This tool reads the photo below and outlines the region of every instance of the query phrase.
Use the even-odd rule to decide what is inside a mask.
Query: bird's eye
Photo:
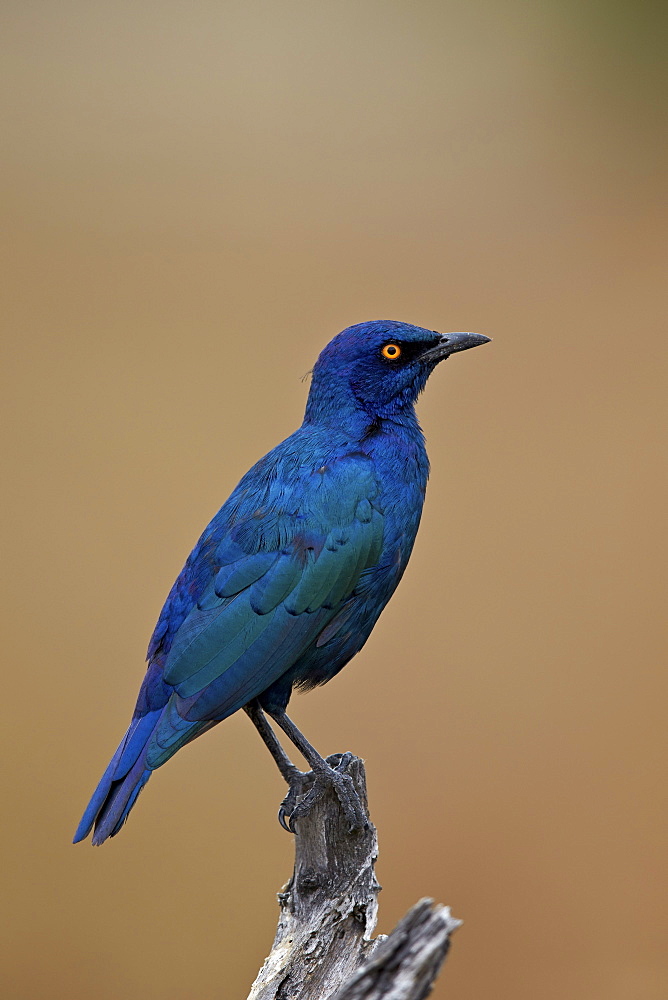
[[[398,359],[402,353],[400,346],[395,343],[389,343],[383,346],[381,353],[383,357],[389,360],[394,361]]]

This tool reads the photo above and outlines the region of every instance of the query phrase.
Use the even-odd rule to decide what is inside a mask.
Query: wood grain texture
[[[328,791],[306,816],[296,821],[294,874],[279,895],[280,913],[274,945],[251,989],[248,1000],[410,1000],[420,1000],[428,995],[448,950],[451,934],[459,925],[445,906],[434,906],[431,900],[423,899],[410,910],[390,935],[371,938],[377,919],[377,895],[381,888],[373,871],[378,854],[377,833],[369,817],[367,828],[351,833],[335,793]],[[347,767],[368,816],[365,771],[361,760],[353,757]],[[333,765],[340,763],[340,754],[327,759]]]

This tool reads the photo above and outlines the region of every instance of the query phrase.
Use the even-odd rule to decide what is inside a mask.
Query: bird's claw
[[[281,803],[278,812],[278,819],[281,826],[286,832],[294,834],[296,832],[292,826],[292,816],[300,799],[307,795],[313,786],[315,778],[313,772],[302,772],[297,770],[290,782],[289,791]]]
[[[328,766],[327,771],[299,773],[299,778],[291,783],[289,792],[281,804],[278,815],[280,825],[288,832],[296,834],[295,821],[307,815],[329,787],[334,789],[348,823],[350,833],[368,826],[367,816],[347,769],[354,757],[350,752],[330,756],[327,760]]]

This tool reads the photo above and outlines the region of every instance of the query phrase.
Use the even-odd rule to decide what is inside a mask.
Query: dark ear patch
[[[406,341],[395,339],[389,340],[380,347],[379,354],[380,360],[384,362],[387,366],[393,365],[395,366],[410,363],[420,357],[420,355],[433,348],[440,339],[440,335],[432,339],[421,341]],[[386,349],[393,346],[399,348],[400,353],[398,357],[386,353]]]

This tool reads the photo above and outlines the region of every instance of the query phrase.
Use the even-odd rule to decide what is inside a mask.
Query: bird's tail
[[[103,775],[85,811],[74,836],[74,843],[86,839],[95,825],[93,844],[99,844],[119,831],[136,800],[151,774],[151,770],[145,767],[146,746],[159,720],[162,710],[157,710],[133,721]]]
[[[178,749],[216,723],[186,723],[180,719],[177,733],[170,717],[176,713],[167,711],[168,705],[133,720],[127,732],[102,777],[85,811],[74,836],[73,843],[77,843],[87,838],[94,826],[93,844],[98,845],[119,832],[154,769],[162,764]],[[162,750],[166,736],[170,747]],[[156,737],[160,742],[156,746]]]

